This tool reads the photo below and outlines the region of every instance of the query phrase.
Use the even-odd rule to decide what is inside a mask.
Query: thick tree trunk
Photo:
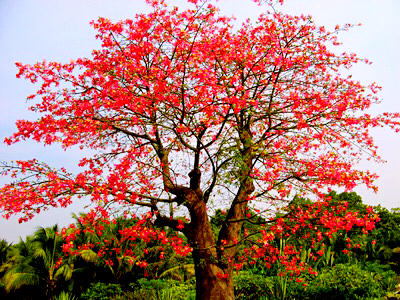
[[[227,275],[227,278],[222,278],[217,275],[220,274],[224,274],[224,271],[217,264],[209,262],[205,262],[203,257],[202,259],[200,254],[193,252],[195,265],[196,281],[196,299],[209,300],[209,299],[222,300],[231,300],[235,299],[234,294],[234,290],[232,272],[225,273]]]
[[[211,225],[208,218],[206,202],[200,189],[200,179],[201,173],[197,170],[193,170],[189,175],[191,179],[190,185],[191,189],[185,189],[184,198],[191,217],[191,221],[188,229],[185,233],[193,246],[193,254],[195,266],[196,282],[196,299],[201,300],[234,300],[233,269],[233,264],[232,260],[235,256],[237,247],[234,241],[238,239],[247,204],[247,198],[254,190],[254,185],[249,175],[252,164],[252,157],[247,154],[249,148],[246,146],[243,152],[244,161],[247,167],[241,170],[241,185],[229,211],[227,215],[227,219],[219,232],[218,241],[214,237]],[[247,143],[250,138],[246,135],[242,139]],[[223,249],[225,245],[227,249]]]
[[[212,229],[206,211],[206,205],[204,201],[199,201],[191,209],[192,222],[191,223],[189,237],[193,245],[193,255],[195,267],[196,283],[196,299],[207,300],[234,300],[233,272],[233,268],[232,264],[226,260],[222,261],[218,254]]]
[[[254,186],[249,176],[252,166],[251,149],[251,136],[244,130],[241,137],[245,145],[242,153],[245,163],[245,167],[241,169],[240,179],[241,185],[228,213],[226,223],[222,226],[217,242],[214,236],[208,216],[206,204],[207,200],[204,196],[203,192],[200,188],[200,183],[201,173],[198,167],[199,157],[197,152],[195,159],[195,168],[189,173],[190,181],[190,188],[180,185],[176,185],[171,181],[170,176],[168,157],[168,153],[164,151],[162,147],[159,147],[158,154],[163,165],[163,177],[165,189],[176,196],[174,202],[185,205],[189,210],[191,221],[185,228],[180,229],[188,238],[193,248],[193,255],[195,267],[196,283],[196,300],[234,300],[233,269],[233,262],[232,260],[235,256],[237,248],[236,242],[239,237],[240,230],[245,214],[248,196],[254,191]],[[164,221],[168,226],[176,227],[177,220],[168,219],[164,217],[159,216],[160,225]],[[226,246],[227,249],[222,249]]]

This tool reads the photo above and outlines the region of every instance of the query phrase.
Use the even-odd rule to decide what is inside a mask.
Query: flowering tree
[[[78,197],[89,197],[96,205],[96,215],[104,221],[108,219],[112,208],[124,209],[127,216],[137,207],[144,215],[133,229],[122,232],[131,239],[158,239],[172,244],[182,255],[192,251],[195,264],[198,299],[234,299],[232,275],[237,246],[242,240],[240,233],[243,222],[252,222],[251,208],[261,213],[296,195],[314,194],[319,197],[330,187],[341,187],[350,190],[360,183],[374,189],[375,174],[353,168],[365,152],[371,159],[380,160],[368,129],[378,126],[386,125],[398,130],[398,113],[373,117],[363,112],[378,100],[376,96],[379,87],[374,84],[365,86],[338,72],[361,61],[355,54],[336,54],[328,49],[337,44],[336,33],[351,26],[337,27],[331,32],[315,25],[310,17],[285,15],[266,5],[266,12],[253,23],[247,21],[238,29],[233,29],[231,18],[220,16],[216,7],[207,2],[191,0],[193,9],[180,12],[176,7],[169,9],[164,0],[146,0],[154,8],[150,14],[139,14],[133,19],[114,23],[103,17],[92,23],[102,44],[101,50],[93,50],[91,58],[78,59],[65,64],[45,61],[31,65],[18,64],[19,76],[41,84],[39,90],[28,98],[35,102],[31,109],[41,114],[37,121],[21,120],[17,122],[18,131],[4,141],[9,144],[30,138],[47,145],[60,143],[65,150],[75,145],[97,151],[96,155],[81,160],[82,173],[73,174],[64,169],[57,170],[35,159],[3,164],[4,173],[16,178],[14,183],[5,185],[1,190],[0,203],[6,218],[13,214],[23,214],[20,220],[25,221],[47,207],[67,206]],[[352,215],[339,218],[332,212],[320,223],[334,230],[350,228],[354,225],[373,227],[373,217],[361,220]],[[219,206],[228,208],[217,239],[213,235],[209,219],[210,207]],[[169,240],[162,230],[149,229],[146,222],[174,229],[187,237],[190,247],[179,242],[177,237]],[[283,220],[279,219],[277,224],[265,230],[259,248],[268,248],[272,235],[283,233]],[[296,215],[300,223],[310,218],[302,216],[305,210]],[[145,262],[133,261],[145,267]]]

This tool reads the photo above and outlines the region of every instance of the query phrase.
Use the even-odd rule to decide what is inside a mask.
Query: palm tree
[[[1,241],[0,239],[0,266],[4,263],[6,262],[7,258],[7,254],[10,248],[11,244],[6,241],[7,240],[2,239]]]
[[[6,240],[2,239],[1,241],[0,239],[0,295],[3,299],[5,295],[5,288],[4,284],[3,277],[5,273],[5,264],[7,261],[7,256],[11,248],[11,244],[9,244]]]
[[[132,225],[132,221],[122,218],[118,218],[113,222],[109,224],[105,224],[101,235],[97,235],[96,230],[85,230],[91,227],[89,224],[82,224],[77,216],[74,216],[76,220],[76,225],[82,233],[76,237],[75,243],[78,245],[89,244],[93,246],[88,249],[80,250],[78,255],[96,271],[94,275],[98,281],[105,275],[107,276],[107,281],[119,283],[124,276],[131,274],[132,268],[123,257],[122,253],[124,253],[126,249],[130,247],[132,243],[128,240],[122,241],[120,231]],[[102,259],[98,253],[101,249],[105,250],[109,253],[111,253],[109,259],[113,261],[113,264],[107,264],[103,257]],[[115,252],[109,250],[119,248],[121,254],[117,255]],[[85,216],[83,213],[81,216]]]
[[[190,262],[187,257],[179,257],[173,252],[171,247],[163,244],[159,240],[154,240],[148,243],[138,240],[133,240],[124,237],[121,233],[124,229],[132,227],[136,224],[137,220],[133,219],[127,219],[122,217],[116,218],[111,222],[102,223],[101,235],[90,222],[81,222],[80,220],[85,218],[85,214],[81,214],[81,219],[75,216],[76,222],[76,228],[79,228],[80,234],[76,236],[74,241],[76,245],[89,245],[91,246],[79,251],[79,259],[83,259],[87,264],[92,266],[91,271],[95,270],[95,274],[92,274],[94,281],[104,281],[121,284],[127,286],[131,283],[144,276],[145,271],[148,277],[153,278],[157,278],[163,273],[168,270],[164,275],[167,277],[183,278],[191,275]],[[128,262],[133,259],[138,260],[144,260],[149,264],[145,270]],[[165,256],[164,260],[159,256]],[[155,226],[149,223],[148,226]],[[118,252],[114,250],[118,248]]]
[[[2,266],[5,273],[3,280],[5,287],[7,293],[12,293],[12,296],[21,295],[31,295],[38,294],[35,292],[41,290],[36,288],[39,283],[38,276],[36,276],[36,265],[34,253],[33,237],[28,236],[25,241],[20,238],[20,242],[11,248],[7,262]],[[18,298],[25,299],[30,299],[31,297],[26,296]]]
[[[34,240],[36,248],[35,256],[42,259],[45,273],[42,279],[47,283],[47,290],[48,296],[54,297],[54,291],[60,281],[69,280],[72,278],[73,270],[73,262],[71,257],[65,258],[62,251],[62,246],[64,242],[58,234],[58,226],[56,225],[51,228],[44,228],[40,227],[34,234]]]
[[[51,228],[45,228],[39,227],[32,237],[27,237],[26,241],[21,240],[15,247],[6,265],[6,272],[4,277],[5,287],[7,292],[19,290],[24,287],[34,288],[47,299],[54,299],[55,293],[63,287],[67,280],[71,279],[73,271],[73,264],[70,258],[63,257],[62,248],[63,240],[57,234],[58,230],[58,226],[56,225]]]

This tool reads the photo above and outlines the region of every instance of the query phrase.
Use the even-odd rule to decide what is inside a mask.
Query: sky
[[[149,11],[143,0],[59,0],[55,1],[43,0],[0,0],[0,161],[37,158],[55,167],[72,166],[85,154],[76,149],[65,152],[58,146],[45,147],[32,141],[22,142],[8,147],[1,142],[16,130],[15,121],[19,119],[36,119],[35,114],[27,110],[26,97],[35,92],[38,87],[22,79],[16,79],[17,69],[14,62],[29,64],[44,60],[64,62],[81,57],[89,57],[92,50],[99,47],[99,43],[95,39],[95,32],[89,23],[100,16],[116,21],[122,19],[133,18],[136,13]],[[286,0],[284,5],[278,9],[291,14],[311,14],[317,25],[333,29],[336,24],[350,23],[355,24],[362,23],[362,27],[356,27],[339,35],[339,40],[344,43],[335,51],[342,52],[353,52],[372,61],[372,66],[358,65],[350,71],[354,78],[366,84],[376,82],[384,88],[379,95],[382,103],[370,110],[371,114],[400,111],[400,62],[399,58],[400,50],[400,0],[383,0],[379,1],[367,0]],[[376,181],[380,191],[375,194],[361,186],[354,190],[363,197],[363,202],[372,205],[381,205],[388,208],[400,207],[400,135],[386,129],[373,130],[373,135],[381,155],[387,162],[383,164],[376,164],[369,162],[362,162],[360,167],[378,173],[380,179]],[[0,219],[0,239],[5,239],[10,242],[17,242],[19,238],[31,234],[39,226],[52,226],[57,222],[61,227],[71,223],[71,212],[79,213],[87,203],[80,201],[67,208],[52,209],[37,216],[27,223],[18,224],[17,216],[8,220]],[[254,19],[263,9],[248,0],[220,0],[217,4],[221,9],[223,14],[236,16],[238,24],[248,18]],[[187,7],[186,0],[172,1],[166,1],[180,7]],[[0,178],[0,185],[7,183],[7,178]]]

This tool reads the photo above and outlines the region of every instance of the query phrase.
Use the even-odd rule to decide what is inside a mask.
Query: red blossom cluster
[[[99,259],[105,262],[106,265],[113,266],[117,263],[123,261],[128,264],[145,268],[149,265],[145,258],[149,251],[147,248],[138,248],[137,245],[143,243],[144,245],[156,242],[162,246],[157,247],[160,259],[164,259],[165,253],[163,247],[171,247],[178,255],[185,256],[192,252],[192,248],[180,237],[176,235],[168,236],[165,231],[154,227],[151,220],[152,213],[143,214],[139,219],[134,215],[130,215],[125,225],[120,229],[116,233],[110,240],[103,237],[118,222],[114,219],[110,219],[107,213],[104,209],[98,208],[78,218],[79,228],[72,224],[69,227],[62,230],[61,235],[65,241],[63,248],[64,253],[72,255],[82,255],[82,251],[90,249],[94,251]],[[81,243],[79,235],[92,235],[98,237],[98,242]]]
[[[308,254],[311,260],[315,261],[321,256],[323,256],[326,250],[325,240],[331,238],[337,234],[344,235],[355,227],[360,229],[365,234],[375,228],[375,223],[380,221],[379,217],[375,214],[372,207],[367,206],[365,212],[351,211],[347,210],[348,206],[347,202],[332,205],[329,201],[330,197],[323,201],[301,206],[292,205],[287,208],[288,213],[283,217],[271,218],[272,225],[265,229],[261,230],[261,237],[254,245],[249,248],[245,249],[245,256],[239,258],[237,263],[235,263],[235,269],[239,270],[247,263],[254,264],[259,263],[259,260],[263,261],[268,268],[277,263],[283,267],[285,275],[297,276],[302,272],[308,272],[315,275],[317,272],[307,265],[301,258],[301,253],[303,246],[299,245],[299,241],[306,241],[309,248],[316,249]],[[361,244],[352,244],[351,239],[347,237],[347,249],[342,250],[343,253],[348,254],[350,249],[360,248]],[[290,240],[294,238],[294,243],[283,245],[277,241],[283,241]]]
[[[261,14],[256,24],[246,23],[236,32],[232,31],[229,18],[218,15],[217,9],[210,4],[203,9],[200,1],[192,1],[198,9],[179,12],[177,8],[168,10],[164,1],[148,1],[154,8],[153,12],[136,16],[135,20],[125,20],[114,23],[104,17],[92,23],[102,43],[102,49],[93,51],[92,58],[78,59],[65,64],[45,61],[32,65],[16,64],[20,72],[16,75],[41,84],[40,89],[28,99],[41,99],[30,108],[43,116],[35,121],[21,120],[17,122],[18,131],[4,142],[10,144],[30,138],[47,145],[59,143],[66,149],[75,145],[85,148],[104,150],[106,154],[83,159],[79,165],[89,169],[74,176],[64,170],[53,170],[35,160],[19,161],[9,166],[13,176],[32,174],[37,182],[22,181],[17,184],[4,186],[1,190],[1,206],[7,212],[6,217],[14,213],[26,214],[20,221],[26,221],[43,208],[50,206],[65,206],[71,203],[71,195],[89,195],[93,201],[114,201],[135,204],[142,195],[161,194],[165,189],[156,183],[162,179],[165,166],[154,154],[156,143],[168,144],[169,153],[178,155],[183,150],[194,150],[191,139],[207,127],[206,133],[202,133],[203,145],[209,145],[208,155],[212,160],[218,156],[217,145],[227,139],[221,132],[230,132],[238,126],[235,115],[252,107],[255,120],[251,132],[255,154],[259,157],[250,174],[265,195],[276,192],[275,198],[284,199],[295,189],[318,193],[327,186],[343,186],[349,191],[361,182],[372,188],[376,175],[352,168],[363,151],[369,151],[372,158],[379,159],[368,128],[385,125],[398,129],[397,113],[373,117],[367,114],[352,115],[353,110],[363,111],[378,101],[376,84],[364,86],[350,78],[343,78],[339,73],[340,68],[348,68],[362,60],[353,54],[337,55],[327,49],[326,43],[336,43],[336,35],[316,26],[308,16],[289,16],[278,12]],[[180,180],[191,171],[186,169],[178,174],[171,174],[171,180]],[[274,121],[268,117],[269,111],[281,116]],[[204,163],[202,171],[210,170],[212,163]],[[270,102],[270,91],[274,92],[276,101]],[[71,84],[68,88],[58,88],[60,84]],[[173,170],[172,161],[168,161],[168,168]],[[348,30],[349,25],[334,30]],[[325,151],[333,146],[336,151]],[[133,142],[128,143],[124,136]]]

